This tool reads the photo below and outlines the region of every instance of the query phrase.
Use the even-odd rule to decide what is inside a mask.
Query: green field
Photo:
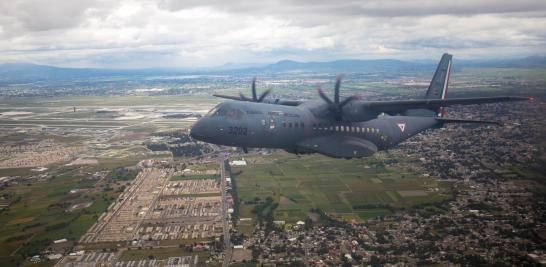
[[[25,256],[31,256],[39,253],[52,244],[53,240],[64,238],[75,241],[91,227],[98,217],[119,194],[118,187],[127,182],[117,181],[100,181],[87,179],[89,173],[104,169],[98,166],[67,166],[54,167],[49,170],[55,173],[54,177],[44,181],[36,181],[31,183],[23,182],[25,178],[19,178],[22,182],[17,185],[12,185],[2,190],[2,194],[13,196],[11,203],[8,209],[0,212],[0,266],[17,266],[24,260]],[[88,203],[92,203],[90,207],[70,212],[66,209],[76,203]],[[69,193],[73,189],[80,189],[78,193]],[[123,165],[127,162],[120,161],[115,163]],[[5,170],[0,170],[0,176],[5,174]]]
[[[150,259],[155,259],[162,260],[166,259],[170,257],[191,256],[197,255],[199,260],[199,266],[217,266],[215,265],[210,265],[205,263],[206,259],[210,258],[210,252],[206,251],[196,252],[189,252],[183,248],[175,247],[166,247],[168,248],[150,249],[137,249],[127,250],[123,251],[120,257],[120,261],[132,261]]]
[[[498,78],[518,80],[546,80],[546,70],[541,68],[496,68],[490,67],[488,68],[484,67],[480,68],[472,67],[462,68],[462,70],[460,73],[461,77],[470,77],[474,76],[484,78]]]
[[[241,201],[262,201],[268,197],[272,197],[279,205],[274,214],[275,220],[284,220],[288,222],[294,222],[298,220],[305,220],[311,208],[319,208],[327,213],[346,220],[360,220],[388,214],[395,210],[421,204],[441,201],[450,198],[449,184],[440,183],[434,178],[424,177],[414,173],[402,172],[398,169],[390,169],[375,157],[349,160],[339,159],[333,159],[318,155],[298,157],[284,153],[274,155],[266,162],[259,162],[252,164],[253,158],[246,159],[250,164],[244,167],[232,167],[232,176],[236,181],[238,196]],[[254,217],[251,212],[252,206],[244,204],[240,208],[240,218]],[[431,192],[438,187],[438,192]]]

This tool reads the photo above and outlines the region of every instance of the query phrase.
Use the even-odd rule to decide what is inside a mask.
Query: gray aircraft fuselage
[[[387,149],[420,132],[429,128],[441,127],[442,123],[433,117],[413,116],[382,116],[362,122],[348,122],[317,118],[312,112],[312,106],[320,106],[321,103],[312,101],[300,106],[289,106],[261,103],[234,101],[228,101],[219,104],[204,117],[199,120],[191,129],[191,137],[203,141],[220,145],[242,147],[278,148],[294,153],[309,153],[316,152],[335,157],[362,157],[369,156],[379,150]],[[355,145],[355,141],[358,149],[344,148],[342,144]],[[343,151],[334,151],[328,153],[337,146]],[[339,139],[340,145],[336,143]]]
[[[220,145],[244,147],[271,148],[279,148],[295,154],[318,153],[337,158],[356,158],[369,156],[380,150],[385,150],[426,129],[442,127],[446,123],[495,123],[493,122],[445,118],[445,107],[453,105],[469,105],[513,101],[533,100],[523,97],[488,97],[447,99],[447,92],[453,56],[444,53],[423,99],[409,100],[363,101],[354,96],[341,99],[339,93],[341,76],[336,77],[333,101],[318,86],[317,91],[323,101],[274,100],[272,102],[264,98],[269,94],[269,90],[257,97],[255,79],[252,82],[252,99],[240,94],[239,97],[220,95],[215,96],[236,100],[220,103],[194,125],[191,130],[191,136],[199,140]]]

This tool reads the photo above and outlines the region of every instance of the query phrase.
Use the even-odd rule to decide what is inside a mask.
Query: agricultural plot
[[[76,241],[96,220],[99,215],[104,212],[109,204],[120,192],[116,189],[122,185],[108,184],[103,181],[89,179],[88,173],[93,173],[102,169],[97,166],[53,166],[50,171],[56,173],[53,177],[40,181],[29,183],[20,178],[21,183],[17,185],[12,185],[2,191],[6,195],[10,195],[14,197],[8,209],[2,211],[0,218],[0,266],[17,266],[26,256],[38,254],[52,244],[53,240],[65,238],[71,241]],[[69,208],[82,203],[87,203],[81,208],[72,210]],[[2,170],[3,175],[6,170]]]
[[[377,158],[345,160],[332,159],[317,155],[300,157],[282,153],[278,153],[267,163],[250,164],[244,167],[232,167],[232,175],[236,182],[238,195],[242,203],[253,203],[261,201],[268,197],[272,197],[279,205],[274,214],[275,219],[291,222],[305,219],[310,208],[319,208],[328,213],[343,219],[367,219],[381,215],[390,214],[392,210],[410,207],[416,205],[444,200],[449,198],[448,184],[440,184],[433,178],[420,176],[414,173],[405,173],[386,167]],[[247,206],[252,205],[242,204],[240,218],[252,216]],[[246,162],[252,162],[251,158]]]

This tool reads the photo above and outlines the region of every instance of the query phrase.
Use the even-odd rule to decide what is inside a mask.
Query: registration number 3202
[[[228,130],[228,134],[235,135],[247,135],[247,127],[244,127],[230,126]]]

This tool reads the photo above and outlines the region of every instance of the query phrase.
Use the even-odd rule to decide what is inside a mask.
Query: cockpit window
[[[231,106],[225,103],[222,105],[218,106],[218,110],[215,115],[216,116],[226,116],[231,109]]]
[[[210,117],[213,116],[214,116],[214,115],[218,110],[219,105],[216,106],[206,113],[208,114],[204,115]]]
[[[221,103],[214,108],[208,112],[206,116],[215,117],[219,116],[224,117],[228,116],[227,117],[231,119],[239,119],[243,117],[245,113],[238,109],[231,106],[230,104],[226,103]]]

